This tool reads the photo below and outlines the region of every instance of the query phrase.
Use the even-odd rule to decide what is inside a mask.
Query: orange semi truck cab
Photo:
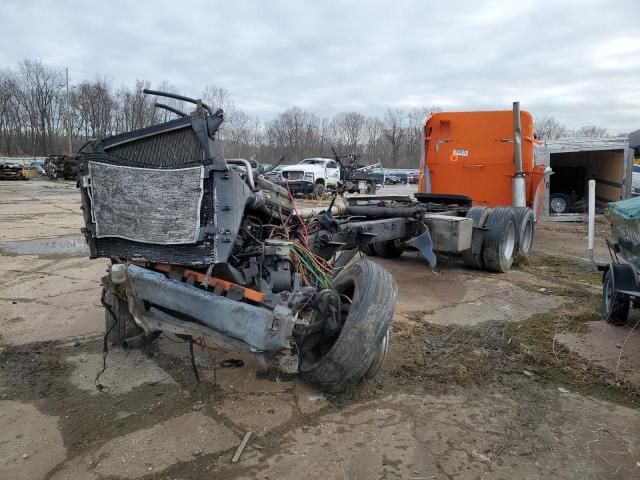
[[[499,111],[451,112],[437,112],[427,118],[423,129],[424,141],[424,153],[421,157],[419,185],[419,192],[424,193],[466,195],[472,199],[474,205],[487,206],[512,205],[512,179],[515,173],[513,111]],[[529,112],[521,111],[522,164],[525,177],[526,204],[533,209],[536,218],[538,218],[542,202],[544,166],[534,166],[534,133],[533,118]]]

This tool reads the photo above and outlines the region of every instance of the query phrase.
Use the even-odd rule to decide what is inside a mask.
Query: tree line
[[[189,113],[193,106],[175,100],[145,95],[142,90],[153,87],[158,90],[179,93],[167,80],[154,85],[146,80],[136,80],[135,85],[115,87],[106,77],[81,81],[71,86],[67,95],[64,71],[29,59],[18,62],[15,68],[0,70],[0,156],[42,156],[69,151],[69,138],[73,152],[89,139],[103,137],[173,119],[175,114],[154,107],[156,100]],[[217,149],[228,158],[255,158],[264,163],[272,163],[284,154],[289,164],[310,156],[331,156],[333,146],[341,153],[360,153],[364,164],[378,163],[391,168],[416,168],[419,161],[422,125],[428,114],[442,109],[435,106],[407,110],[388,107],[382,117],[368,116],[352,111],[340,112],[329,119],[299,107],[292,107],[264,121],[237,108],[229,92],[223,87],[207,84],[201,94],[201,99],[215,109],[222,108],[225,112],[225,121],[218,134]],[[537,122],[538,138],[555,139],[570,133],[552,117],[544,117]],[[599,136],[607,133],[599,127],[583,127],[587,136]]]
[[[596,138],[609,137],[610,135],[606,128],[595,125],[591,125],[583,126],[576,130],[572,130],[568,128],[552,116],[543,116],[534,120],[536,137],[541,140],[556,140],[567,137],[575,137]]]

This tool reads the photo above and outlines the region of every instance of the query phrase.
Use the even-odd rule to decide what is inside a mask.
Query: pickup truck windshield
[[[306,159],[299,163],[304,164],[309,164],[324,165],[326,162],[326,160],[314,159]]]

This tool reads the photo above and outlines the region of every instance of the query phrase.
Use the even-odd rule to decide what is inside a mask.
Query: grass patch
[[[564,386],[571,391],[605,400],[628,407],[637,409],[640,408],[640,395],[636,389],[620,385],[616,385],[603,378],[587,373],[580,374],[580,372],[555,368],[544,367],[538,370],[537,374],[547,381]]]
[[[556,334],[569,332],[580,333],[587,331],[587,322],[601,320],[599,298],[593,295],[579,304],[571,303],[553,311],[537,314],[524,321],[508,324],[507,331],[509,338],[519,346],[522,352],[538,361],[545,361],[551,358],[555,359],[557,355],[556,347],[553,340]]]
[[[602,320],[600,312],[600,295],[573,290],[572,301],[552,311],[535,315],[521,322],[508,324],[506,333],[510,342],[526,362],[534,363],[537,374],[544,380],[567,387],[569,390],[603,399],[634,408],[640,408],[640,390],[637,386],[617,382],[612,374],[601,367],[573,353],[562,345],[554,342],[555,335],[561,333],[582,333],[587,331],[589,322]]]
[[[541,254],[535,254],[528,257],[528,262],[519,264],[519,268],[522,270],[550,280],[568,282],[574,284],[586,284],[600,287],[602,283],[602,274],[598,272],[595,266],[589,262],[576,258],[562,256]]]

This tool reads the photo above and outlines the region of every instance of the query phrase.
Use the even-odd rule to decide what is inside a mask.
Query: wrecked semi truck
[[[422,130],[422,148],[418,188],[419,194],[445,194],[453,192],[467,196],[473,200],[474,209],[466,215],[474,220],[474,228],[481,229],[491,223],[492,209],[497,206],[521,205],[513,209],[516,216],[516,241],[520,250],[528,254],[533,241],[535,222],[540,216],[543,199],[544,180],[551,172],[543,165],[536,165],[534,157],[534,124],[532,115],[526,111],[520,111],[519,102],[515,102],[513,111],[436,112],[427,117]],[[483,244],[479,242],[472,247],[473,252],[464,256],[466,266],[482,268]]]
[[[163,332],[178,336],[192,345],[213,345],[252,351],[264,369],[274,368],[287,373],[298,373],[327,391],[339,391],[378,373],[385,357],[397,291],[394,279],[383,267],[365,258],[353,261],[360,250],[392,258],[407,248],[416,248],[433,268],[436,264],[435,250],[459,253],[471,250],[472,242],[482,235],[494,257],[507,260],[492,264],[496,272],[509,268],[514,254],[514,215],[506,210],[490,225],[478,231],[466,215],[470,208],[469,198],[434,196],[420,199],[361,197],[344,205],[333,200],[326,210],[296,209],[289,191],[255,174],[245,160],[226,160],[214,153],[215,134],[224,119],[222,110],[214,111],[198,100],[161,92],[144,92],[194,103],[197,108],[188,115],[172,107],[177,119],[91,142],[79,152],[79,182],[85,226],[84,232],[92,258],[111,258],[108,274],[102,279],[105,314],[105,351],[107,342],[123,347],[146,346]]]

